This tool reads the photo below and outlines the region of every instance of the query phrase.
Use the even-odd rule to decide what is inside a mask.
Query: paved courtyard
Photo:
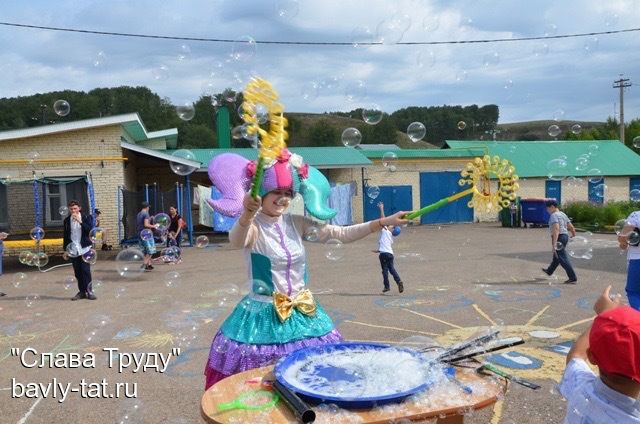
[[[443,344],[450,344],[488,326],[501,326],[502,334],[522,336],[527,343],[493,359],[496,363],[512,373],[543,385],[537,392],[514,384],[496,406],[475,413],[464,421],[472,423],[562,423],[565,405],[553,388],[562,373],[567,343],[586,328],[591,317],[593,301],[607,284],[613,284],[613,293],[623,293],[627,260],[617,247],[614,234],[587,235],[593,246],[593,259],[572,259],[580,280],[577,286],[560,284],[566,277],[560,268],[554,278],[545,277],[539,269],[550,261],[548,230],[500,228],[499,223],[406,227],[395,241],[396,267],[405,283],[405,293],[399,294],[394,286],[385,296],[381,294],[382,285],[374,235],[344,247],[342,260],[327,260],[324,245],[307,244],[310,286],[347,339],[393,343],[414,342],[417,336],[432,338]],[[200,423],[199,403],[203,388],[202,371],[214,333],[248,286],[242,253],[229,249],[222,237],[203,249],[185,248],[181,265],[157,265],[155,270],[127,280],[117,275],[114,256],[100,252],[93,274],[98,300],[69,301],[76,287],[68,288],[64,280],[73,273],[69,266],[43,273],[5,258],[4,274],[0,278],[0,290],[8,294],[0,299],[0,401],[3,423],[117,423],[133,402],[119,398],[81,398],[80,393],[69,393],[63,403],[56,399],[12,398],[12,377],[18,383],[71,383],[77,387],[106,381],[106,394],[114,394],[116,383],[129,383],[120,387],[121,391],[137,389],[139,412],[147,423]],[[93,367],[23,367],[11,348],[29,348],[61,358],[92,353],[96,359]],[[116,360],[110,366],[107,347],[126,353],[152,352],[167,355],[179,346],[181,355],[171,358],[163,372],[153,369],[134,371],[134,364],[120,372]],[[533,330],[549,330],[556,337],[549,339],[530,336]],[[18,272],[25,272],[27,277],[19,287],[13,287]],[[26,359],[32,363],[36,356],[28,352]],[[62,263],[55,257],[48,266]],[[98,389],[86,394],[99,396]]]

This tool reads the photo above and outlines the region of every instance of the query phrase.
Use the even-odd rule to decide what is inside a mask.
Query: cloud
[[[315,112],[349,109],[375,102],[388,112],[411,105],[426,106],[449,104],[499,104],[502,122],[551,118],[554,111],[565,110],[565,119],[604,120],[611,115],[619,93],[610,86],[620,73],[640,85],[640,56],[632,54],[640,45],[638,33],[536,41],[466,44],[414,45],[385,45],[362,48],[343,46],[257,45],[252,60],[237,62],[228,59],[234,43],[146,39],[56,32],[0,26],[0,41],[5,48],[0,52],[0,91],[4,97],[67,89],[88,90],[100,86],[145,85],[176,102],[198,99],[207,82],[221,90],[228,86],[239,87],[251,74],[259,74],[272,81],[288,111]],[[492,0],[480,2],[468,0],[329,1],[261,0],[128,1],[118,0],[109,2],[61,0],[53,4],[43,0],[26,2],[4,1],[3,21],[128,33],[228,39],[250,36],[257,40],[351,42],[367,40],[402,41],[439,41],[529,37],[634,28],[640,20],[639,0],[539,2]],[[627,119],[640,118],[640,97],[635,86],[628,90],[625,102]],[[365,84],[354,95],[353,87],[361,81]]]

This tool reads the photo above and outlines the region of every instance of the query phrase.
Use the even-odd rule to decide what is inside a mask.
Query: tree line
[[[137,112],[149,131],[178,128],[178,148],[218,148],[216,129],[216,113],[219,107],[228,107],[232,129],[243,122],[238,110],[243,101],[241,92],[234,97],[225,92],[209,96],[202,96],[194,103],[195,113],[193,119],[186,121],[179,118],[174,106],[168,98],[163,98],[146,87],[121,86],[110,88],[97,88],[87,92],[67,90],[10,98],[0,98],[0,131]],[[422,122],[426,128],[425,141],[439,147],[448,139],[490,139],[496,132],[499,115],[498,105],[491,105],[408,107],[384,115],[377,125],[367,125],[362,118],[362,108],[346,112],[329,112],[318,114],[286,113],[289,123],[289,145],[294,146],[341,146],[341,132],[348,127],[356,127],[361,131],[363,144],[398,144],[411,122]],[[577,134],[568,131],[562,139],[616,139],[618,135],[618,122],[610,117],[605,124]],[[626,125],[625,143],[631,147],[633,138],[640,136],[640,120],[636,119]],[[65,99],[71,106],[71,112],[65,116],[59,116],[52,105],[59,99]],[[232,139],[232,147],[249,147],[249,141],[241,139]]]

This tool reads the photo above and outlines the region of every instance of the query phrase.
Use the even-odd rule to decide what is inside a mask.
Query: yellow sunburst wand
[[[247,127],[247,134],[258,137],[259,146],[258,161],[255,174],[252,182],[251,197],[257,198],[264,173],[264,167],[267,163],[276,160],[286,146],[288,135],[286,129],[288,123],[283,114],[284,106],[278,100],[278,95],[269,82],[261,78],[254,78],[247,85],[243,93],[244,101],[242,105],[243,117]],[[260,112],[267,114],[269,125],[268,131],[260,127],[265,116]]]
[[[473,194],[472,198],[466,205],[471,208],[475,207],[485,211],[498,210],[508,207],[511,202],[516,199],[516,193],[519,188],[518,177],[515,173],[515,168],[510,161],[493,156],[486,155],[482,158],[476,158],[467,164],[461,174],[461,178],[458,182],[460,186],[470,185],[472,187],[426,206],[405,216],[408,219],[414,219],[426,214],[468,195]],[[495,192],[491,190],[491,179],[497,179],[498,188]]]

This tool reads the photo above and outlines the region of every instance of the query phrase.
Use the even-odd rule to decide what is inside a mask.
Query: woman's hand
[[[244,210],[252,216],[256,214],[258,210],[261,206],[261,197],[259,196],[253,198],[250,193],[246,193],[243,200],[243,204]]]
[[[411,212],[403,211],[399,211],[394,214],[380,219],[380,224],[384,226],[388,226],[405,225],[409,223],[409,220],[404,218],[404,216]]]

